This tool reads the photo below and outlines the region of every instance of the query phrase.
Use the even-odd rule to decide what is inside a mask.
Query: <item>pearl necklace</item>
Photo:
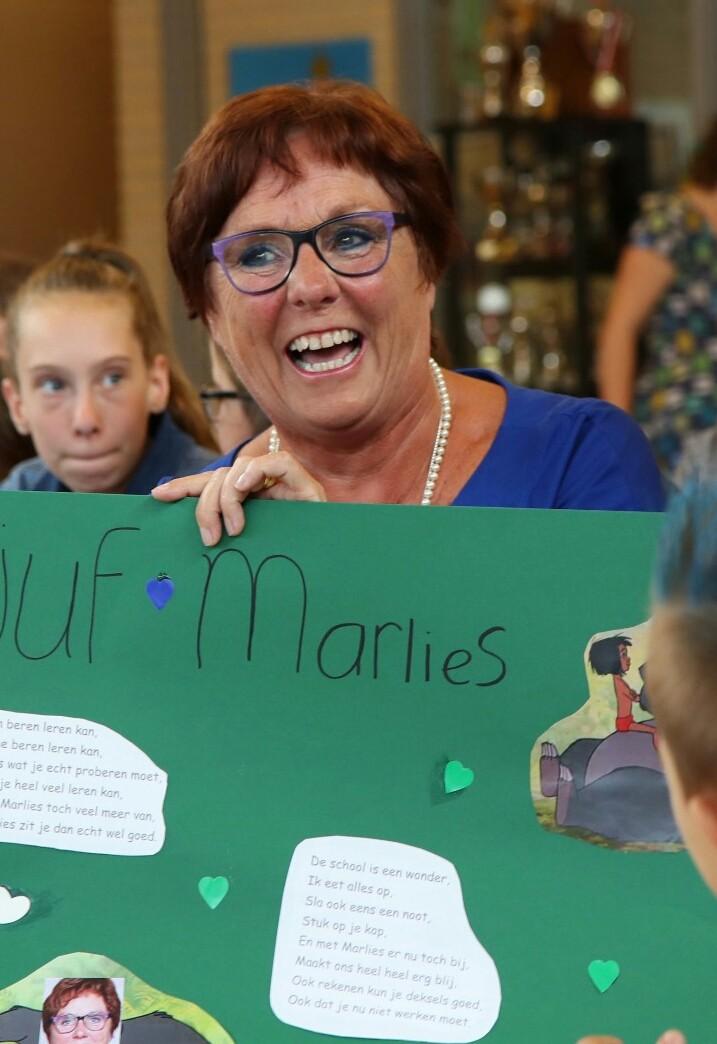
[[[433,358],[429,358],[431,373],[438,393],[441,411],[422,497],[420,502],[423,507],[431,505],[440,474],[452,421],[452,413],[451,402],[445,379],[440,367]],[[275,453],[279,451],[281,443],[276,427],[272,425],[269,435],[269,453]]]

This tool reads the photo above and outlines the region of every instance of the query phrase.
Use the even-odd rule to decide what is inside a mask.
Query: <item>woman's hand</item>
[[[199,497],[195,513],[203,544],[213,546],[222,538],[222,524],[228,534],[234,536],[240,534],[245,524],[243,502],[251,495],[267,499],[315,501],[326,501],[325,489],[288,452],[281,451],[256,457],[237,457],[232,466],[175,479],[154,488],[151,495],[160,501],[173,502],[188,497]]]
[[[671,1029],[662,1034],[659,1038],[656,1044],[687,1044],[687,1040],[681,1032],[677,1030]],[[577,1044],[624,1044],[621,1040],[612,1036],[589,1036],[580,1039]]]

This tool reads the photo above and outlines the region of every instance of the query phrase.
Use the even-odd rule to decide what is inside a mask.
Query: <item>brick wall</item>
[[[160,0],[114,0],[114,17],[116,72],[116,138],[119,189],[118,193],[119,237],[124,247],[138,259],[145,268],[163,313],[167,317],[170,274],[166,257],[164,215],[167,193],[167,167],[165,143],[164,71]]]
[[[164,42],[162,32],[162,0],[114,0],[114,24],[115,40],[119,234],[122,244],[144,264],[166,321],[172,326],[179,350],[190,370],[197,373],[198,334],[177,318],[178,309],[171,271],[166,257],[164,215],[169,179],[166,133]],[[372,41],[375,83],[388,98],[395,98],[399,89],[395,53],[397,45],[396,0],[343,0],[332,8],[323,4],[281,0],[258,3],[254,0],[199,0],[198,61],[204,62],[204,91],[207,116],[228,98],[228,53],[232,46],[355,36],[367,37]]]
[[[0,248],[43,259],[70,237],[99,233],[111,238],[116,232],[115,195],[115,158],[113,144],[113,61],[112,23],[108,4],[90,0],[74,0],[68,4],[52,0],[0,0],[0,99]]]

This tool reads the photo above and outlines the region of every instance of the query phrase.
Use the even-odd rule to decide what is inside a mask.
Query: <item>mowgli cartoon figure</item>
[[[630,669],[631,664],[629,649],[632,643],[629,638],[623,635],[618,635],[597,640],[591,645],[588,655],[588,660],[593,671],[600,676],[612,675],[617,704],[617,714],[615,723],[616,731],[620,732],[635,731],[655,733],[655,726],[647,723],[635,722],[632,712],[632,703],[639,703],[640,697],[628,684],[624,677]]]

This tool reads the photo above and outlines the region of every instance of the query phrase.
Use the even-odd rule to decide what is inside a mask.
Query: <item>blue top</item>
[[[125,493],[130,494],[148,494],[155,485],[168,476],[181,476],[201,471],[214,457],[214,452],[197,444],[190,436],[176,425],[168,411],[157,416],[153,424],[154,432],[137,468],[129,480]],[[35,457],[17,464],[0,485],[0,490],[62,492],[69,492],[68,488],[49,470],[41,458]]]
[[[493,372],[482,369],[459,370],[464,375],[501,385],[507,396],[505,414],[490,449],[453,502],[453,506],[473,506],[646,511],[663,510],[665,496],[659,471],[648,442],[636,422],[616,406],[591,398],[578,398],[515,386]],[[211,463],[208,470],[232,464],[238,449]]]
[[[479,506],[654,511],[663,510],[665,497],[661,476],[648,442],[636,422],[620,409],[601,400],[568,396],[515,386],[490,371],[475,369],[460,372],[501,385],[507,393],[506,411],[493,443],[484,459],[453,502],[457,506]]]

